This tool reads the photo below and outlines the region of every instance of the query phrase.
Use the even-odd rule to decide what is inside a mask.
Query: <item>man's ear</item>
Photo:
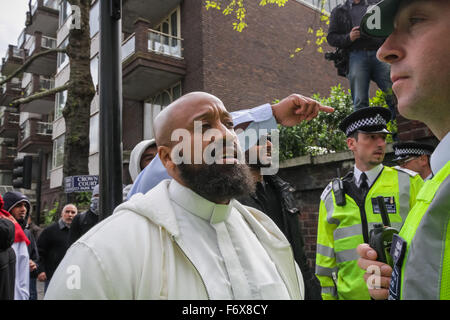
[[[172,151],[169,147],[165,146],[159,146],[158,149],[158,154],[162,163],[168,172],[169,174],[175,170],[176,168],[176,164],[172,161],[171,152]]]
[[[346,143],[347,141],[347,145],[349,150],[354,151],[356,147],[355,148],[356,139],[351,137],[349,137],[348,139],[347,137]]]

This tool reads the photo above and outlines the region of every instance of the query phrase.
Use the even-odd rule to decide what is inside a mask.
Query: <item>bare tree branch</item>
[[[70,86],[71,85],[70,81],[65,84],[61,86],[48,90],[36,93],[27,97],[18,99],[11,102],[9,106],[15,107],[21,104],[23,104],[42,98],[67,90]]]
[[[21,73],[25,71],[32,62],[36,59],[49,54],[55,53],[65,53],[67,52],[65,48],[54,48],[56,49],[51,49],[37,53],[37,54],[31,56],[22,66],[15,70],[12,74],[8,76],[4,79],[0,81],[0,86],[9,81],[16,76]]]

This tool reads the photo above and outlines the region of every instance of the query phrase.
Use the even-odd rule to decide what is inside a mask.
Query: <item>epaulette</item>
[[[325,200],[328,196],[330,193],[332,189],[332,182],[330,182],[326,187],[322,193],[320,198],[321,198],[322,201],[326,201]]]
[[[394,169],[398,171],[401,171],[405,173],[409,174],[409,175],[414,177],[414,176],[418,175],[418,173],[414,171],[398,166],[394,166],[396,167],[391,167]]]

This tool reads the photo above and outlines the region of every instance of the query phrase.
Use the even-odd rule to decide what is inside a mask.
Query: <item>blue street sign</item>
[[[92,191],[94,187],[98,184],[99,179],[98,175],[83,175],[81,176],[74,176],[66,177],[64,182],[65,192],[66,193]]]

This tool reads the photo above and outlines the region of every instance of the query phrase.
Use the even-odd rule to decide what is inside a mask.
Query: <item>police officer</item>
[[[371,299],[363,276],[364,272],[357,265],[358,256],[356,249],[359,244],[369,241],[369,233],[376,223],[382,223],[381,212],[376,200],[377,196],[383,196],[386,207],[392,226],[399,229],[405,220],[409,211],[415,203],[417,194],[423,183],[419,175],[413,171],[387,167],[382,164],[384,158],[386,146],[386,137],[389,132],[386,125],[391,118],[391,114],[388,109],[381,107],[367,107],[354,112],[343,120],[340,125],[340,129],[346,134],[348,148],[353,152],[355,160],[354,169],[347,174],[343,179],[335,179],[326,188],[321,196],[318,227],[316,266],[316,274],[321,283],[323,299],[355,299],[360,300]]]
[[[366,14],[362,23],[362,28],[373,35],[388,37],[378,52],[378,58],[391,64],[391,77],[394,81],[393,90],[398,99],[398,107],[400,114],[407,118],[424,122],[440,141],[430,159],[431,168],[434,176],[431,180],[426,181],[418,196],[417,203],[410,213],[399,235],[392,244],[393,268],[376,260],[377,254],[366,244],[358,246],[359,259],[358,264],[365,270],[370,266],[376,266],[380,272],[380,286],[369,290],[372,297],[376,299],[421,299],[450,299],[450,223],[449,219],[450,213],[450,109],[450,39],[448,33],[450,26],[450,1],[434,0],[390,0],[381,2]],[[365,279],[373,275],[365,273]]]
[[[435,148],[434,146],[427,144],[412,141],[410,142],[399,142],[394,144],[393,147],[396,158],[392,160],[397,163],[400,167],[414,171],[420,174],[421,178],[425,181],[431,179],[433,175],[430,165],[430,157],[433,152]]]

